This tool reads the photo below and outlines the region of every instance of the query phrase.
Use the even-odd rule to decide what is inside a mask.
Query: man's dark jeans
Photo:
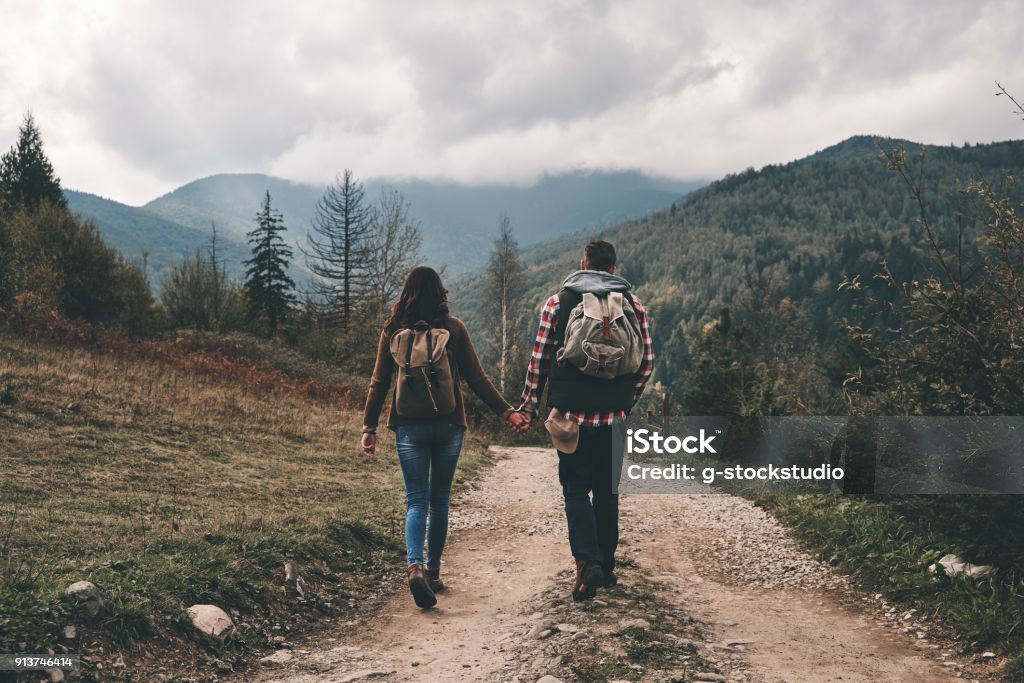
[[[618,541],[618,496],[613,494],[613,481],[621,474],[613,461],[612,426],[595,427],[581,426],[578,449],[572,454],[559,453],[559,478],[563,491],[571,552],[575,558],[598,562],[608,571],[614,568],[614,556]]]

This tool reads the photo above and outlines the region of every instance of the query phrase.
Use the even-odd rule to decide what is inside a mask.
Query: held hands
[[[362,434],[361,445],[364,455],[371,457],[375,457],[376,441],[376,434],[367,432]]]
[[[508,425],[513,433],[517,434],[522,434],[529,430],[532,422],[532,418],[530,414],[522,411],[512,411],[507,418]]]

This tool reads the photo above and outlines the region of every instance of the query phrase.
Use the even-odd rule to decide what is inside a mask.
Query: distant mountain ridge
[[[371,180],[364,183],[367,201],[376,201],[384,187],[392,187],[401,192],[410,205],[410,215],[420,222],[424,237],[424,254],[429,264],[446,266],[450,272],[461,272],[485,262],[497,230],[500,212],[509,212],[517,239],[525,246],[563,233],[617,223],[667,206],[702,184],[655,179],[635,172],[593,172],[546,176],[533,186],[467,186],[448,182]],[[148,203],[145,209],[166,219],[197,228],[215,219],[229,233],[241,238],[251,228],[253,215],[264,192],[269,190],[275,207],[283,214],[292,242],[303,241],[311,223],[317,201],[327,188],[256,174],[222,174],[194,181]]]
[[[562,234],[616,223],[668,206],[704,183],[656,179],[637,172],[580,172],[544,177],[529,187],[501,186],[467,186],[449,182],[371,180],[365,183],[367,201],[375,201],[386,185],[399,190],[410,204],[410,215],[420,222],[424,237],[423,250],[427,262],[456,274],[483,264],[488,256],[502,211],[509,212],[517,239],[525,246]],[[265,191],[270,191],[274,207],[283,214],[291,244],[303,243],[318,201],[326,187],[258,174],[221,174],[195,180],[138,208],[80,192],[66,191],[71,209],[95,221],[106,239],[129,259],[137,260],[145,250],[153,275],[165,274],[185,254],[208,244],[211,223],[215,223],[230,271],[241,273],[241,259],[247,257],[246,237]],[[304,277],[301,255],[296,251],[295,274]]]

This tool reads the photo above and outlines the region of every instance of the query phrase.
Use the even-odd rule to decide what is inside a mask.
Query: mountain
[[[169,220],[142,208],[130,206],[91,194],[65,189],[64,194],[72,211],[94,222],[106,242],[118,249],[125,258],[141,266],[146,253],[146,275],[156,289],[174,266],[186,255],[209,246],[211,234],[209,221],[197,228]],[[218,249],[228,263],[239,263],[250,255],[245,243],[224,235],[218,235]]]
[[[632,281],[652,312],[655,339],[663,361],[685,363],[685,331],[716,317],[723,307],[734,307],[754,289],[768,289],[803,306],[820,342],[826,345],[836,337],[842,317],[852,304],[852,298],[836,291],[842,277],[859,275],[878,297],[887,297],[885,285],[874,278],[884,258],[901,282],[922,275],[930,259],[918,221],[920,211],[899,175],[886,167],[874,138],[860,135],[798,161],[730,175],[688,195],[684,201],[662,210],[603,229],[591,229],[529,247],[522,252],[530,290],[527,297],[532,313],[578,263],[584,242],[599,236],[614,242],[620,255],[620,273]],[[885,148],[904,146],[916,173],[918,150],[924,153],[923,178],[926,214],[949,245],[956,245],[959,216],[970,212],[970,203],[960,190],[972,178],[1000,183],[1005,171],[1017,176],[1024,172],[1024,142],[1016,141],[970,146],[923,146],[901,140],[880,140]],[[483,274],[478,272],[452,282],[453,310],[475,329],[485,329],[481,315]]]
[[[616,223],[672,204],[701,183],[657,179],[634,172],[581,172],[545,177],[530,187],[498,186],[472,186],[430,181],[366,181],[366,197],[374,202],[386,184],[400,191],[410,204],[412,216],[422,224],[424,254],[428,263],[445,266],[454,275],[486,262],[502,211],[508,211],[519,243],[529,245],[558,234]],[[194,181],[146,204],[145,211],[170,221],[197,229],[208,229],[211,220],[240,241],[253,226],[253,218],[265,191],[269,190],[275,207],[283,214],[292,244],[304,242],[317,202],[325,188],[264,175],[242,175],[217,175]]]

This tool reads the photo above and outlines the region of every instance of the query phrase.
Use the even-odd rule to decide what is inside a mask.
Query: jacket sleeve
[[[520,410],[525,411],[536,417],[539,408],[539,404],[551,367],[556,342],[555,333],[559,313],[560,303],[558,296],[554,295],[547,300],[541,314],[539,326],[530,358],[522,396]]]
[[[380,337],[375,364],[369,387],[363,415],[363,429],[375,429],[378,424],[381,412],[389,390],[394,366],[394,361],[390,352],[390,337],[386,332],[382,332]]]
[[[456,348],[457,360],[460,374],[474,393],[493,411],[497,414],[502,415],[512,410],[512,406],[504,399],[494,386],[481,365],[471,340],[467,329],[461,321],[455,321],[456,332],[460,338]]]
[[[634,389],[634,404],[639,400],[654,370],[654,353],[647,312],[640,300],[633,296],[635,309],[640,327],[643,346],[643,354],[641,364],[635,376]]]

